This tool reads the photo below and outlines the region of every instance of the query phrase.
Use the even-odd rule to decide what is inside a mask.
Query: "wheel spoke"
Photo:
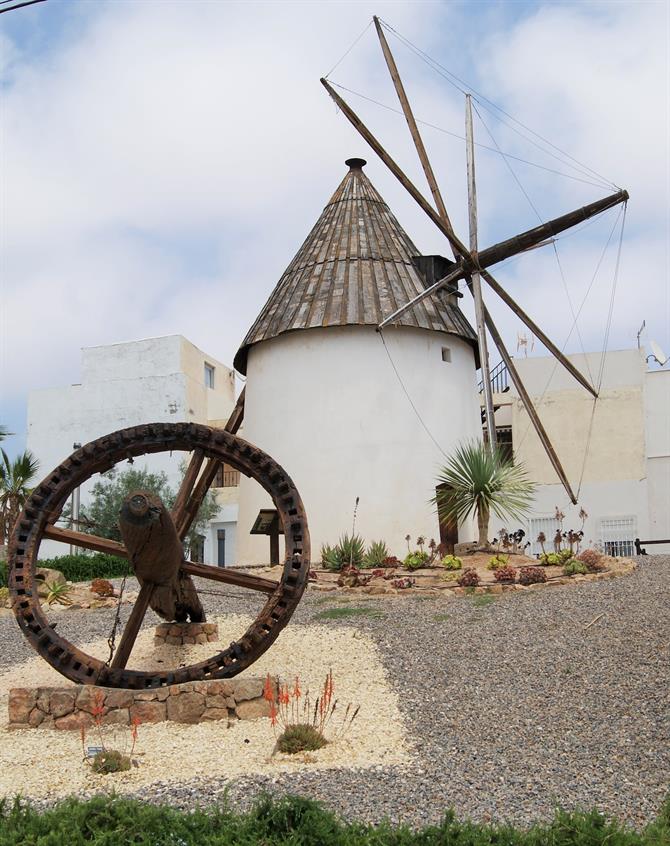
[[[280,587],[281,583],[276,581],[225,568],[190,562],[186,562],[181,566],[182,571],[192,576],[196,576],[253,590],[268,594],[272,594]]]
[[[51,524],[46,526],[43,533],[44,538],[65,543],[125,558],[129,558],[128,553],[124,545],[116,541],[101,537],[58,527]]]
[[[176,526],[181,522],[184,509],[188,501],[203,463],[205,457],[203,449],[196,449],[193,453],[188,467],[183,479],[172,509],[172,516]]]
[[[214,481],[220,464],[220,460],[210,458],[207,463],[203,472],[196,484],[190,497],[179,515],[175,514],[175,523],[179,537],[183,541],[197,515],[198,511]]]
[[[123,632],[122,637],[110,665],[114,669],[124,669],[129,658],[141,626],[154,589],[154,583],[144,582],[141,588]]]

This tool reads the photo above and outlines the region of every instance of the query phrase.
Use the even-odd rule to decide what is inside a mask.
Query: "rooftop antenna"
[[[640,341],[640,337],[646,325],[646,321],[644,319],[637,333],[637,346],[639,350],[641,347]]]

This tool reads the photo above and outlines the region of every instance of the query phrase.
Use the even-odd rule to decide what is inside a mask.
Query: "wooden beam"
[[[464,275],[461,267],[459,266],[454,271],[427,288],[407,303],[399,308],[381,322],[377,328],[380,331],[418,303],[450,282],[460,278]]]
[[[234,408],[224,428],[228,432],[232,434],[236,434],[242,423],[244,418],[246,385],[242,390],[237,400]]]
[[[130,656],[149,604],[155,585],[146,581],[141,588],[123,632],[121,640],[110,664],[111,669],[124,669]]]
[[[268,594],[273,594],[281,586],[279,582],[226,568],[190,562],[184,562],[181,567],[182,571],[187,574],[257,591]]]
[[[590,383],[559,349],[553,343],[540,328],[523,310],[487,270],[483,270],[481,274],[487,283],[558,360],[571,375],[597,399],[597,392]]]
[[[129,555],[125,547],[122,543],[97,536],[61,528],[48,523],[43,532],[43,537],[48,539],[65,543],[128,559]]]
[[[484,312],[486,325],[509,371],[510,376],[513,382],[549,459],[572,503],[576,505],[577,501],[558,457],[542,424],[530,397],[525,388],[511,357],[508,352],[496,327],[485,307]]]
[[[477,335],[485,405],[486,424],[489,444],[493,451],[497,445],[495,414],[493,406],[491,381],[484,316],[484,310],[479,271],[475,270],[470,277],[470,284],[474,299]],[[469,245],[473,259],[477,264],[478,238],[477,203],[472,112],[470,95],[466,95],[466,147],[469,221]]]
[[[502,261],[539,244],[543,241],[556,235],[604,211],[628,200],[629,196],[627,191],[623,190],[554,219],[484,250],[479,255],[479,265],[480,269]]]
[[[176,524],[180,522],[182,513],[192,492],[205,457],[204,451],[199,448],[194,450],[188,467],[183,479],[178,493],[171,511],[173,519]]]
[[[400,76],[393,56],[386,39],[378,16],[373,16],[374,23],[388,69],[390,74],[408,126],[436,206],[441,217],[453,233],[454,231],[425,148]]]

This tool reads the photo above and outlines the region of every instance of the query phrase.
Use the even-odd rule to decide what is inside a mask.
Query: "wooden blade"
[[[548,457],[567,493],[572,503],[576,505],[577,501],[558,457],[542,424],[535,408],[525,388],[499,333],[488,312],[484,306],[484,313],[486,325],[509,371],[510,376],[515,386]]]
[[[558,360],[571,375],[597,399],[597,392],[590,383],[546,335],[505,290],[492,276],[487,270],[482,270],[481,275],[487,283]]]
[[[440,215],[449,228],[454,231],[450,220],[421,136],[394,59],[377,16],[373,16],[374,23],[388,69],[406,120],[419,158],[437,209]]]
[[[257,591],[268,594],[274,593],[280,587],[280,582],[221,567],[195,563],[189,561],[182,564],[181,570],[192,576],[196,576]]]
[[[192,492],[205,457],[203,449],[196,449],[193,453],[188,467],[171,511],[173,520],[177,525],[181,520],[181,515]]]
[[[122,637],[110,665],[114,669],[125,669],[140,629],[154,589],[154,584],[145,581],[141,588],[123,632]]]
[[[532,247],[592,217],[628,200],[629,196],[627,191],[623,190],[549,221],[539,226],[485,249],[479,253],[479,265],[480,269],[500,262]]]
[[[129,558],[128,553],[124,545],[116,541],[80,532],[62,528],[50,524],[45,527],[43,537],[48,539],[65,543],[124,558]]]
[[[179,537],[182,541],[188,533],[197,515],[199,509],[214,481],[220,465],[217,459],[209,458],[202,474],[180,514],[175,516],[175,523]],[[244,419],[245,397],[246,386],[240,394],[233,410],[224,428],[229,433],[234,434],[238,431]]]

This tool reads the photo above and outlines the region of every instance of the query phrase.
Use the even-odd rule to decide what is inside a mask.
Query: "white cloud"
[[[369,158],[368,173],[421,250],[445,253],[444,240],[329,102],[317,79],[339,58],[375,12],[531,126],[631,190],[630,230],[612,341],[631,343],[631,322],[668,313],[667,284],[667,49],[663,42],[663,4],[544,6],[510,24],[484,11],[476,19],[482,31],[472,36],[466,6],[437,4],[388,3],[266,3],[141,3],[90,4],[47,50],[33,56],[22,44],[6,46],[2,149],[3,404],[23,405],[27,389],[78,380],[79,347],[178,331],[223,361],[231,361],[238,343],[344,173],[343,158],[357,154]],[[537,222],[507,170],[493,154],[478,154],[482,246]],[[460,134],[463,121],[461,96],[390,38],[417,115]],[[501,271],[501,278],[558,341],[566,318],[546,304],[557,283],[555,266],[537,252]],[[332,76],[335,80],[395,107],[396,101],[372,28]],[[456,228],[466,238],[465,178],[462,142],[427,129],[425,137]],[[559,214],[606,192],[514,165],[543,215]],[[421,189],[427,191],[402,118],[346,95]],[[590,241],[597,227],[565,257],[578,288],[593,267],[603,239]],[[581,324],[587,345],[595,348],[601,339],[606,286]],[[492,121],[501,147],[537,161],[540,154]],[[497,308],[501,324],[515,340],[517,322]],[[488,141],[479,125],[478,140]]]

